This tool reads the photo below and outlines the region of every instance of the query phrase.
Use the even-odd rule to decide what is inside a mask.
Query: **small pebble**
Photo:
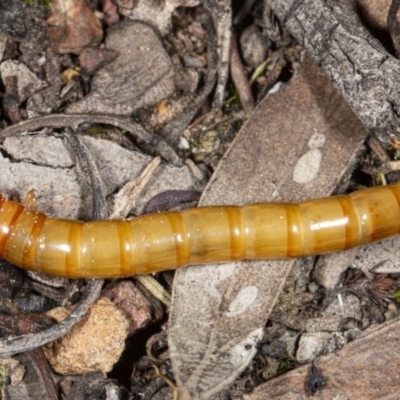
[[[44,353],[50,364],[57,373],[67,375],[78,375],[93,371],[101,371],[105,373],[109,372],[118,360],[125,347],[125,340],[127,336],[129,323],[121,312],[111,301],[106,298],[100,298],[89,310],[83,319],[78,323],[63,337],[43,347]],[[61,323],[69,314],[73,310],[59,307],[48,312],[47,315]]]

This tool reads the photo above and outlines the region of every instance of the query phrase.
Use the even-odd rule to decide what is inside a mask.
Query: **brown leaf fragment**
[[[61,54],[69,53],[78,54],[82,51],[84,47],[97,44],[101,41],[103,34],[100,20],[93,13],[88,6],[86,0],[53,0],[51,3],[51,13],[47,20],[49,27],[49,33],[56,51]]]
[[[87,47],[79,54],[79,60],[83,75],[91,75],[95,72],[100,68],[108,64],[113,61],[118,57],[119,53],[116,51],[109,49],[104,49],[96,47]]]
[[[120,17],[120,16],[118,12],[118,8],[116,4],[111,0],[103,0],[102,9],[105,23],[109,26],[111,26],[115,24],[119,21]]]
[[[102,292],[102,296],[112,301],[115,305],[125,316],[129,323],[128,334],[131,335],[143,328],[153,321],[162,317],[163,313],[162,306],[156,299],[152,298],[151,301],[149,299],[138,286],[133,284],[133,282],[127,280],[125,281],[120,281],[110,286]]]
[[[116,60],[97,71],[93,77],[91,93],[82,100],[68,107],[67,113],[83,113],[128,115],[140,108],[153,105],[170,95],[175,89],[173,68],[168,55],[164,49],[157,34],[151,26],[137,21],[127,21],[117,24],[110,29],[106,41],[106,48],[119,52],[119,56]]]
[[[322,400],[330,400],[338,398],[372,400],[378,399],[395,400],[399,399],[400,383],[399,377],[400,351],[400,337],[398,333],[400,329],[400,320],[367,331],[360,337],[337,352],[323,356],[314,361],[314,366],[321,378],[317,382],[323,381],[323,386],[319,386],[317,397]],[[257,387],[251,395],[245,396],[245,400],[305,400],[310,398],[307,392],[307,383],[310,383],[310,367],[306,365],[267,382]]]
[[[18,94],[17,82],[17,77],[14,75],[3,78],[3,80],[5,87],[5,94],[3,99],[3,103],[4,113],[10,120],[12,124],[20,122],[22,118],[21,118],[19,110],[20,98]]]
[[[197,191],[177,190],[170,190],[168,191],[162,192],[150,199],[143,210],[143,214],[158,213],[156,212],[167,211],[173,209],[173,208],[181,206],[186,203],[190,203],[194,202],[197,203],[201,196],[201,192]]]

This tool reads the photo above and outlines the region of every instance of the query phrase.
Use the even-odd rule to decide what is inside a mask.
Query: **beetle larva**
[[[201,207],[180,212],[176,211],[147,215],[132,220],[83,222],[49,218],[42,213],[31,210],[18,203],[6,200],[0,194],[0,257],[24,269],[73,278],[108,278],[150,273],[184,266],[190,264],[224,262],[246,259],[281,259],[312,255],[342,250],[380,240],[400,232],[400,184],[366,189],[348,195],[331,197],[297,203],[264,203],[241,206],[223,206]]]

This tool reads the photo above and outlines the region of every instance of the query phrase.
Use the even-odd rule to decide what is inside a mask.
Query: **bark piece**
[[[302,1],[292,0],[283,2],[278,0],[266,0],[266,4],[272,9],[288,30],[306,49],[313,57],[334,85],[343,95],[355,113],[366,127],[370,129],[382,140],[387,141],[400,138],[399,118],[400,102],[400,88],[397,83],[400,79],[400,62],[389,54],[383,47],[362,25],[357,15],[343,2],[331,0],[306,0]]]
[[[399,367],[400,337],[396,334],[400,328],[400,320],[368,330],[360,337],[337,352],[319,358],[313,362],[323,378],[324,384],[316,397],[321,400],[344,399],[354,399],[373,400],[377,399],[394,400],[399,398],[400,384],[398,375]],[[245,400],[305,400],[310,398],[307,392],[307,382],[309,375],[309,366],[305,365],[257,387],[252,394],[245,396]]]
[[[115,363],[119,358],[125,346],[125,341],[128,330],[128,322],[120,310],[108,299],[104,298],[100,298],[89,310],[83,319],[78,323],[63,337],[43,347],[44,353],[54,370],[61,374],[82,374],[93,371],[109,372]],[[57,308],[48,312],[47,315],[55,319],[59,322],[63,321],[71,311],[65,308]]]
[[[113,62],[102,68],[93,76],[91,93],[82,100],[70,105],[67,110],[68,113],[87,113],[128,115],[140,108],[155,104],[170,95],[175,90],[173,67],[168,55],[164,49],[155,31],[149,25],[136,21],[125,21],[113,26],[108,33],[106,41],[106,48],[119,52],[119,57]]]
[[[307,60],[299,73],[286,87],[264,99],[237,137],[216,171],[203,195],[201,205],[222,204],[242,204],[266,201],[299,201],[309,198],[323,197],[331,194],[346,169],[351,165],[364,137],[364,129],[341,96],[312,62]],[[170,322],[169,341],[172,365],[182,399],[204,399],[222,389],[235,379],[251,360],[256,351],[256,343],[261,338],[264,324],[275,303],[293,261],[245,261],[220,265],[198,266],[177,271],[174,283]],[[293,172],[302,156],[314,148],[318,142],[321,159],[319,169],[313,180],[303,184],[293,181]],[[322,145],[321,134],[325,139]]]

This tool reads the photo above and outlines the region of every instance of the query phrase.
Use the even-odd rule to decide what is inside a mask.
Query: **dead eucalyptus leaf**
[[[243,204],[264,201],[298,201],[330,195],[342,175],[352,164],[364,138],[364,129],[343,99],[308,57],[298,75],[286,86],[274,94],[268,95],[260,104],[236,138],[203,194],[201,205],[220,204]],[[177,271],[174,283],[170,319],[169,342],[172,366],[182,399],[206,399],[231,383],[249,363],[256,351],[257,341],[261,338],[264,326],[294,261],[243,261],[219,265],[197,266]],[[319,153],[319,164],[308,171],[306,183],[294,181],[294,172],[301,167],[308,152]]]

